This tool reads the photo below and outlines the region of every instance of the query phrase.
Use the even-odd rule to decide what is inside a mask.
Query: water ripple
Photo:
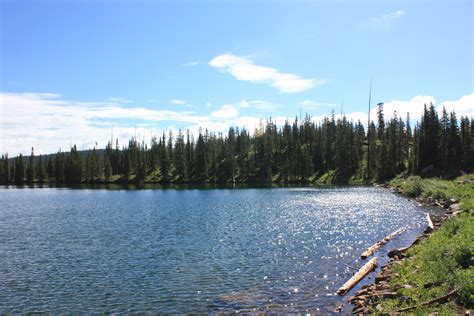
[[[291,312],[321,312],[340,299],[332,294],[352,273],[348,267],[362,265],[358,258],[364,249],[400,227],[409,226],[409,230],[389,244],[391,248],[405,245],[423,229],[424,212],[413,203],[382,189],[362,187],[337,188],[298,188],[223,190],[161,190],[125,191],[49,189],[0,189],[0,313],[149,313],[253,312],[258,311]],[[380,255],[384,257],[388,249],[382,249]]]

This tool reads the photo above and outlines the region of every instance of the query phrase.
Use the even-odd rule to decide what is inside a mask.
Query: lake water
[[[364,262],[358,258],[367,247],[399,228],[409,226],[409,230],[388,244],[378,255],[384,264],[388,250],[409,244],[425,227],[425,210],[414,203],[385,189],[362,187],[329,188],[214,189],[210,190],[117,190],[38,188],[0,188],[0,314],[38,312],[55,313],[194,313],[248,311],[303,312],[327,312],[345,299],[332,294],[352,275],[353,270],[346,266],[360,267]],[[360,288],[360,283],[352,292]]]

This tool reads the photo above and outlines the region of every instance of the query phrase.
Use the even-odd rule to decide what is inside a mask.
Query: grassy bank
[[[389,282],[391,290],[401,295],[393,299],[382,299],[372,307],[375,313],[395,311],[407,307],[411,307],[444,295],[453,290],[457,290],[457,297],[440,305],[433,305],[412,309],[410,313],[422,314],[437,311],[443,314],[454,314],[464,308],[474,308],[474,267],[471,262],[474,254],[474,175],[467,175],[451,181],[432,179],[422,179],[418,177],[410,177],[406,179],[395,179],[389,184],[401,188],[405,194],[414,197],[421,197],[435,199],[444,199],[455,198],[459,201],[463,211],[460,215],[445,222],[441,228],[432,233],[430,237],[413,247],[407,253],[407,257],[400,264],[395,266],[395,275]]]

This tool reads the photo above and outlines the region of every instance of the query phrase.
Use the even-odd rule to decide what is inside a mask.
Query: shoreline
[[[420,197],[411,197],[402,190],[401,186],[394,186],[387,184],[374,184],[374,186],[386,188],[396,194],[400,194],[410,200],[417,202],[418,206],[429,207],[435,207],[444,210],[443,215],[431,216],[435,228],[431,229],[427,223],[427,227],[409,246],[389,250],[387,254],[390,262],[380,267],[380,271],[375,274],[374,282],[362,286],[360,290],[346,300],[352,307],[352,314],[370,314],[374,312],[385,313],[401,313],[416,309],[420,305],[415,305],[411,308],[407,308],[403,310],[387,311],[379,304],[381,299],[392,299],[396,298],[407,302],[410,298],[397,293],[397,290],[403,287],[410,288],[413,286],[407,284],[400,286],[391,287],[389,283],[392,278],[398,274],[394,271],[395,267],[401,264],[407,259],[406,252],[423,241],[430,238],[434,232],[438,231],[446,222],[460,215],[463,211],[459,204],[459,200],[454,198],[442,199],[435,199],[431,197],[426,198]],[[441,298],[436,302],[439,302],[449,299],[457,293],[453,292]],[[339,309],[334,312],[340,312]]]
[[[130,183],[123,183],[112,182],[108,183],[96,183],[68,184],[44,183],[18,184],[0,185],[0,187],[7,188],[35,188],[39,189],[44,188],[58,188],[81,189],[154,189],[158,190],[175,189],[181,190],[182,189],[239,189],[274,188],[311,188],[356,187],[373,187],[373,184],[361,183],[335,184],[318,182],[308,183],[287,183],[289,184],[275,182],[269,183],[261,183],[257,182],[253,183],[238,183],[234,184],[224,183],[199,183],[165,184],[150,182],[140,184]]]

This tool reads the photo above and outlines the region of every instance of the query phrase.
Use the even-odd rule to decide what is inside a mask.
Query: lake
[[[408,225],[410,229],[384,247],[377,255],[385,262],[387,250],[409,244],[425,227],[425,209],[386,189],[366,187],[224,189],[200,190],[125,190],[9,187],[0,189],[0,314],[39,312],[49,313],[187,313],[272,311],[279,312],[326,312],[346,300],[333,294],[354,272],[348,266],[359,267],[365,262],[358,258],[366,248],[397,229]],[[359,283],[348,295],[361,288]]]

